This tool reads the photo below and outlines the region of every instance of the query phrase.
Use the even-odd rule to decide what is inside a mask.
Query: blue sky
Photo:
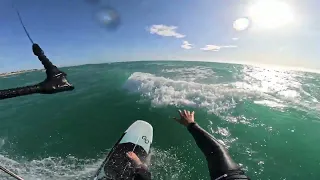
[[[294,19],[288,24],[276,28],[270,29],[256,26],[257,24],[266,25],[266,21],[273,21],[282,18],[273,11],[277,3],[272,3],[270,9],[263,9],[264,14],[253,15],[247,10],[260,0],[170,0],[67,0],[15,0],[15,5],[19,10],[26,26],[34,41],[40,44],[49,58],[58,66],[65,66],[82,64],[121,61],[152,60],[188,60],[238,62],[287,65],[307,68],[320,69],[319,51],[320,39],[319,31],[320,21],[317,7],[320,7],[320,3],[315,0],[283,0],[290,8],[290,13],[294,15]],[[34,68],[41,68],[41,64],[32,53],[31,44],[27,38],[12,7],[12,0],[0,0],[0,72]],[[106,5],[115,9],[119,14],[121,22],[118,28],[112,31],[108,30],[96,17],[97,12]],[[249,19],[250,26],[242,31],[237,31],[233,25],[236,19],[245,17]],[[257,7],[255,11],[262,12]],[[281,13],[286,9],[279,9]]]

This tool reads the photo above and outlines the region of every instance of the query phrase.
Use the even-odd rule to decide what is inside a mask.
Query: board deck
[[[133,167],[132,167],[129,159],[126,154],[127,152],[131,151],[135,152],[142,162],[145,162],[149,153],[153,138],[153,128],[150,124],[146,122],[141,120],[137,120],[125,131],[108,154],[106,158],[98,170],[94,177],[94,180],[121,180],[132,179],[133,171]]]

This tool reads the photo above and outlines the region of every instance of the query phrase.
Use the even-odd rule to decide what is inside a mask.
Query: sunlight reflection
[[[248,92],[254,92],[260,97],[253,102],[256,104],[261,104],[266,105],[270,107],[280,108],[284,108],[290,104],[301,110],[305,110],[309,111],[311,107],[317,111],[318,111],[320,106],[318,99],[318,93],[314,93],[314,91],[318,92],[318,90],[310,90],[309,86],[303,83],[305,76],[301,76],[301,73],[296,71],[286,70],[277,67],[271,68],[257,67],[248,65],[243,67],[242,72],[237,78],[242,80],[234,83],[233,84],[235,88],[247,91]]]
[[[243,80],[247,83],[245,84],[250,85],[246,87],[249,88],[262,92],[267,93],[275,92],[281,94],[287,94],[284,92],[300,89],[301,85],[299,81],[296,78],[295,74],[288,71],[281,71],[274,69],[266,69],[261,67],[257,67],[245,66],[243,70]],[[296,93],[297,96],[299,96],[299,93]],[[293,94],[295,93],[291,93],[289,94]]]

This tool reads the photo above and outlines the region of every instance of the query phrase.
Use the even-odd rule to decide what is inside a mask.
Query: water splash
[[[7,139],[7,138],[0,138],[0,151],[5,144]]]
[[[151,99],[152,106],[158,106],[173,105],[180,106],[180,105],[193,107],[204,108],[208,110],[208,112],[213,113],[225,112],[229,109],[234,108],[235,102],[234,97],[245,97],[249,92],[239,90],[231,87],[227,84],[204,84],[193,82],[186,81],[182,80],[175,80],[167,78],[161,77],[156,76],[152,74],[139,72],[134,72],[128,79],[123,87],[131,92],[137,93],[141,93],[141,97]]]
[[[73,179],[82,180],[87,180],[92,178],[95,173],[102,163],[105,157],[97,159],[79,159],[73,156],[69,156],[65,158],[59,157],[50,157],[42,159],[29,161],[19,160],[14,160],[5,156],[0,155],[0,164],[15,173],[27,180],[75,180]],[[152,147],[150,157],[151,161],[150,166],[150,170],[154,179],[164,180],[168,179],[175,180],[181,179],[186,179],[191,174],[186,173],[188,169],[185,163],[180,161],[173,149],[165,150],[157,149]],[[4,173],[0,173],[0,180],[11,180],[13,179]]]
[[[102,162],[102,159],[98,160],[88,159],[78,159],[72,156],[66,158],[56,157],[50,157],[38,160],[26,161],[21,160],[21,162],[11,159],[0,154],[0,162],[3,166],[16,173],[22,177],[26,180],[53,180],[57,179],[62,180],[76,179],[83,180],[88,179],[93,176],[93,174],[97,169]],[[11,179],[6,174],[2,173],[0,175],[0,179]]]
[[[152,174],[152,179],[164,180],[171,179],[169,180],[189,179],[190,174],[188,173],[190,169],[184,162],[180,161],[176,154],[177,151],[173,149],[167,150],[162,150],[154,148],[152,148],[151,151],[151,162],[150,171]]]

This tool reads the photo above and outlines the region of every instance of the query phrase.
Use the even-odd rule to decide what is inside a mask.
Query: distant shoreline
[[[0,77],[4,77],[14,75],[20,74],[24,73],[38,71],[42,69],[31,69],[29,70],[23,70],[11,72],[4,73],[0,73]]]

